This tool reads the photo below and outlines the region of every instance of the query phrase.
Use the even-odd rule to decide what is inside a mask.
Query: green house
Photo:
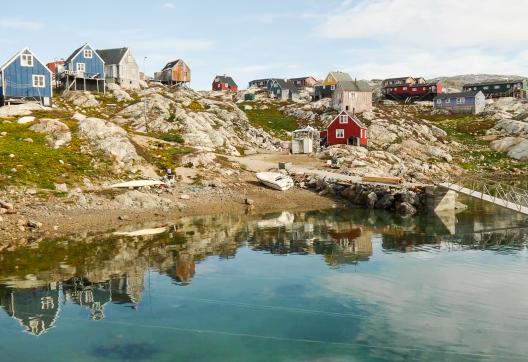
[[[528,84],[526,79],[518,79],[516,80],[502,80],[481,82],[477,83],[466,84],[462,87],[464,91],[481,91],[487,98],[508,97],[512,96],[525,98],[528,91]]]

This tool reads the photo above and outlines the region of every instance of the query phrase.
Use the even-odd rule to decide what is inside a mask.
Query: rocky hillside
[[[192,172],[182,172],[198,178],[201,172],[223,173],[230,172],[222,155],[237,155],[254,152],[258,149],[277,151],[281,146],[281,142],[259,127],[254,127],[234,102],[214,94],[200,93],[187,89],[175,89],[159,85],[133,93],[128,93],[112,85],[107,95],[73,92],[57,98],[51,109],[32,104],[0,107],[0,180],[5,184],[64,189],[63,184],[72,186],[107,182],[117,179],[164,176],[168,169],[185,168]]]

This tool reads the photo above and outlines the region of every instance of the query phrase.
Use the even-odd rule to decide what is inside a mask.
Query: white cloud
[[[341,11],[327,17],[314,32],[316,36],[335,39],[373,39],[395,44],[411,46],[438,47],[495,46],[500,47],[525,45],[528,40],[525,24],[528,11],[528,0],[510,0],[506,2],[493,0],[388,0],[361,0],[356,3],[345,3],[341,5]]]
[[[0,20],[0,29],[17,30],[25,30],[34,31],[39,30],[43,28],[43,24],[39,22],[35,21],[26,20],[11,18],[4,18]]]
[[[167,9],[171,9],[175,8],[175,4],[170,2],[167,2],[163,4],[162,7],[162,8]]]

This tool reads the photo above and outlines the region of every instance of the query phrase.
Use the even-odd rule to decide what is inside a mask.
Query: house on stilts
[[[105,92],[105,62],[92,46],[87,43],[74,51],[65,61],[64,70],[58,76],[58,83],[59,87],[66,92],[71,91],[80,91]]]

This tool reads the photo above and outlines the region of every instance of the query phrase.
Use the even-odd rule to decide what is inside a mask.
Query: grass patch
[[[269,104],[267,109],[256,109],[254,103],[243,102],[239,104],[239,108],[246,113],[250,123],[255,126],[261,127],[265,130],[281,138],[286,138],[286,131],[291,132],[295,130],[299,127],[299,123],[294,117],[288,116],[278,110],[277,106]],[[244,109],[246,105],[250,105],[254,109],[248,110]]]
[[[54,183],[62,183],[73,184],[86,176],[91,177],[97,176],[101,170],[96,171],[93,166],[91,156],[82,153],[80,149],[80,141],[74,137],[69,145],[56,150],[49,147],[46,142],[44,134],[34,132],[29,129],[30,125],[21,125],[14,123],[0,123],[0,132],[7,132],[6,136],[0,138],[0,184],[35,186],[41,188],[54,189]],[[34,141],[30,143],[22,140],[30,137]],[[12,153],[15,157],[9,157]],[[16,168],[16,172],[11,171]]]
[[[190,104],[184,108],[189,110],[193,112],[201,112],[205,110],[206,108],[200,103],[196,100],[192,100]]]

